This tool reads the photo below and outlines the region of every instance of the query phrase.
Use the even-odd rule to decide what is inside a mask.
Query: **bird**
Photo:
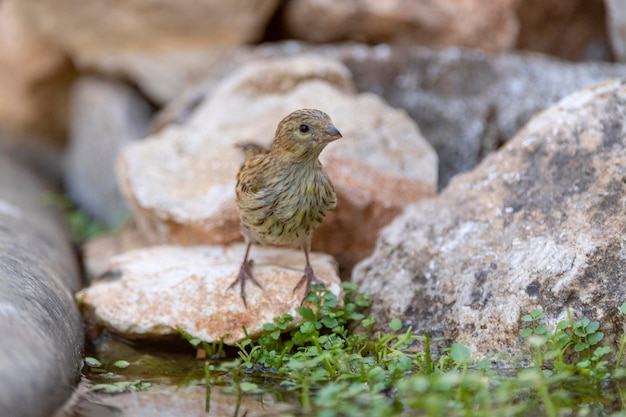
[[[316,109],[300,109],[289,114],[278,123],[273,142],[269,149],[246,145],[242,145],[247,157],[236,176],[236,205],[240,219],[240,230],[246,243],[245,255],[237,276],[228,287],[227,291],[239,283],[241,297],[246,308],[245,285],[247,279],[262,290],[261,285],[252,272],[253,260],[249,258],[251,246],[255,243],[299,247],[304,251],[306,262],[303,275],[294,288],[293,293],[305,284],[303,303],[309,293],[312,284],[319,282],[310,264],[309,256],[312,234],[329,212],[336,208],[337,198],[332,182],[318,158],[323,149],[330,143],[343,136],[326,113]]]

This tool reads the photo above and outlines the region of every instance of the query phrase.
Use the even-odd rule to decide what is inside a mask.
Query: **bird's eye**
[[[303,133],[305,133],[309,131],[309,126],[305,124],[301,124],[299,127],[299,131]]]

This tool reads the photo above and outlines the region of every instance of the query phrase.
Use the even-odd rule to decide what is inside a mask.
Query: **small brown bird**
[[[294,288],[294,292],[306,282],[304,299],[308,294],[312,283],[318,282],[309,261],[310,240],[313,232],[326,216],[336,205],[336,195],[332,184],[318,157],[327,144],[342,137],[326,113],[313,109],[302,109],[289,114],[278,125],[271,148],[267,151],[246,151],[248,157],[237,174],[236,201],[241,223],[241,232],[247,244],[244,259],[236,279],[229,285],[228,289],[239,283],[242,300],[246,306],[245,283],[247,278],[262,289],[252,272],[253,261],[248,259],[250,248],[253,243],[298,246],[304,250],[306,262],[303,276]]]

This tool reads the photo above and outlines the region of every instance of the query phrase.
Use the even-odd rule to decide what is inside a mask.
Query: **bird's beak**
[[[333,124],[329,124],[322,135],[321,136],[321,142],[326,143],[328,143],[338,139],[342,137],[341,133],[339,131]]]

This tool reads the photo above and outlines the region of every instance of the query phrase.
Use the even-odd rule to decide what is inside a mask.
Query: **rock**
[[[517,2],[517,15],[520,28],[516,48],[534,51],[573,61],[611,61],[611,52],[606,27],[606,19],[605,0],[568,1],[552,0],[526,0]]]
[[[480,48],[490,51],[501,51],[511,48],[515,43],[518,27],[515,12],[515,0],[502,0],[487,2],[475,0],[461,2],[453,0],[416,2],[409,0],[393,0],[382,2],[374,0],[354,0],[338,2],[315,0],[292,0],[286,3],[285,18],[285,26],[297,38],[318,43],[351,40],[367,43],[387,43],[420,44],[434,47],[461,46]]]
[[[151,243],[202,244],[225,244],[241,239],[234,197],[235,177],[244,155],[234,144],[252,141],[268,146],[271,142],[278,122],[293,110],[307,107],[320,108],[328,113],[344,137],[325,149],[321,156],[338,194],[339,205],[314,235],[314,248],[338,256],[341,266],[348,267],[371,252],[378,230],[400,212],[404,205],[435,194],[437,156],[421,136],[417,127],[403,111],[390,108],[377,96],[370,94],[355,94],[348,70],[339,62],[311,55],[250,62],[221,83],[199,106],[183,126],[170,126],[144,142],[128,146],[120,155],[118,169],[120,187],[130,206],[141,231]]]
[[[225,344],[232,345],[246,338],[243,325],[250,336],[256,336],[263,332],[263,324],[272,323],[274,318],[290,314],[296,319],[290,323],[293,329],[304,322],[297,312],[303,297],[303,288],[293,293],[293,289],[302,276],[305,262],[303,251],[254,246],[250,254],[254,262],[254,274],[263,286],[263,291],[249,282],[246,288],[247,309],[242,302],[238,286],[226,291],[237,275],[244,256],[245,245],[240,244],[231,247],[207,246],[194,247],[158,246],[131,251],[112,258],[108,268],[113,279],[102,279],[76,294],[83,308],[93,316],[97,322],[115,333],[131,339],[178,335],[177,327],[206,342],[219,341],[223,336]],[[342,288],[333,259],[327,255],[312,253],[311,264],[317,276],[333,293],[342,299]]]
[[[79,206],[95,219],[110,226],[118,226],[128,215],[128,210],[118,190],[114,172],[114,163],[119,150],[125,145],[144,137],[151,117],[151,108],[145,99],[129,86],[119,81],[107,80],[91,76],[85,76],[78,80],[72,90],[72,117],[70,129],[70,143],[66,153],[65,174],[65,183],[68,193]]]
[[[91,57],[83,62],[78,62],[84,70],[92,70],[122,79],[128,79],[137,85],[141,92],[157,104],[165,105],[175,99],[188,88],[200,82],[220,61],[233,48],[212,48],[207,46],[199,49],[178,49],[163,51],[140,50],[136,51],[125,51],[99,56]]]
[[[156,102],[163,103],[172,99],[178,88],[217,59],[222,50],[258,41],[263,37],[267,23],[278,6],[278,0],[241,0],[230,2],[191,0],[182,0],[175,3],[140,0],[112,4],[105,0],[92,1],[88,4],[77,0],[43,1],[24,0],[19,2],[19,10],[39,32],[56,41],[68,50],[79,67],[115,76],[132,78]]]
[[[380,46],[372,48],[350,46],[336,51],[354,75],[355,83],[360,91],[371,91],[379,94],[394,107],[405,109],[418,124],[423,135],[436,150],[439,157],[439,187],[443,188],[454,175],[472,168],[486,156],[514,136],[531,117],[569,94],[609,78],[626,76],[626,66],[603,63],[570,63],[532,54],[519,53],[490,56],[474,50],[451,48],[438,51],[429,49]]]
[[[382,232],[374,255],[355,267],[353,278],[361,290],[372,295],[374,313],[384,322],[393,317],[400,317],[406,325],[465,344],[475,353],[485,356],[501,350],[520,352],[519,335],[522,328],[521,315],[542,307],[549,326],[565,318],[567,308],[603,323],[607,343],[618,344],[615,335],[623,333],[624,318],[618,308],[626,299],[625,274],[623,266],[626,195],[626,82],[624,78],[579,91],[564,99],[533,119],[501,150],[489,156],[471,172],[459,176],[436,198],[413,205]]]
[[[0,362],[0,416],[48,416],[68,398],[78,378],[81,364],[84,335],[81,318],[72,295],[81,285],[77,265],[68,234],[59,213],[51,207],[42,205],[42,194],[47,190],[40,179],[0,153],[0,295]]]
[[[626,66],[620,64],[598,63],[571,63],[529,53],[515,53],[490,56],[476,50],[449,48],[438,50],[413,46],[383,45],[372,47],[356,44],[314,46],[296,42],[286,42],[239,50],[225,57],[203,84],[185,93],[156,118],[155,130],[170,123],[184,124],[204,97],[213,93],[220,82],[239,67],[253,60],[292,56],[304,53],[313,53],[342,61],[350,70],[358,91],[378,94],[394,107],[404,109],[417,123],[423,135],[436,150],[439,158],[439,187],[443,188],[454,175],[472,168],[486,156],[511,138],[531,117],[572,92],[609,78],[626,76]]]
[[[68,105],[68,97],[67,90],[74,76],[74,71],[68,57],[56,43],[47,37],[34,32],[27,22],[18,12],[19,2],[14,0],[5,0],[0,3],[0,92],[0,124],[13,130],[28,133],[57,144],[62,143],[65,139]]]
[[[63,152],[58,145],[51,142],[27,133],[0,126],[0,153],[42,178],[45,178],[48,183],[56,189],[60,189],[62,184],[62,158]]]
[[[143,248],[149,246],[145,239],[138,229],[134,222],[130,222],[126,226],[119,231],[98,235],[86,241],[82,246],[83,260],[83,264],[87,277],[92,279],[101,276],[106,273],[110,259],[115,256],[135,249]]]
[[[613,52],[617,60],[622,62],[626,62],[626,0],[605,0],[606,7],[607,11],[608,31],[611,42]]]

